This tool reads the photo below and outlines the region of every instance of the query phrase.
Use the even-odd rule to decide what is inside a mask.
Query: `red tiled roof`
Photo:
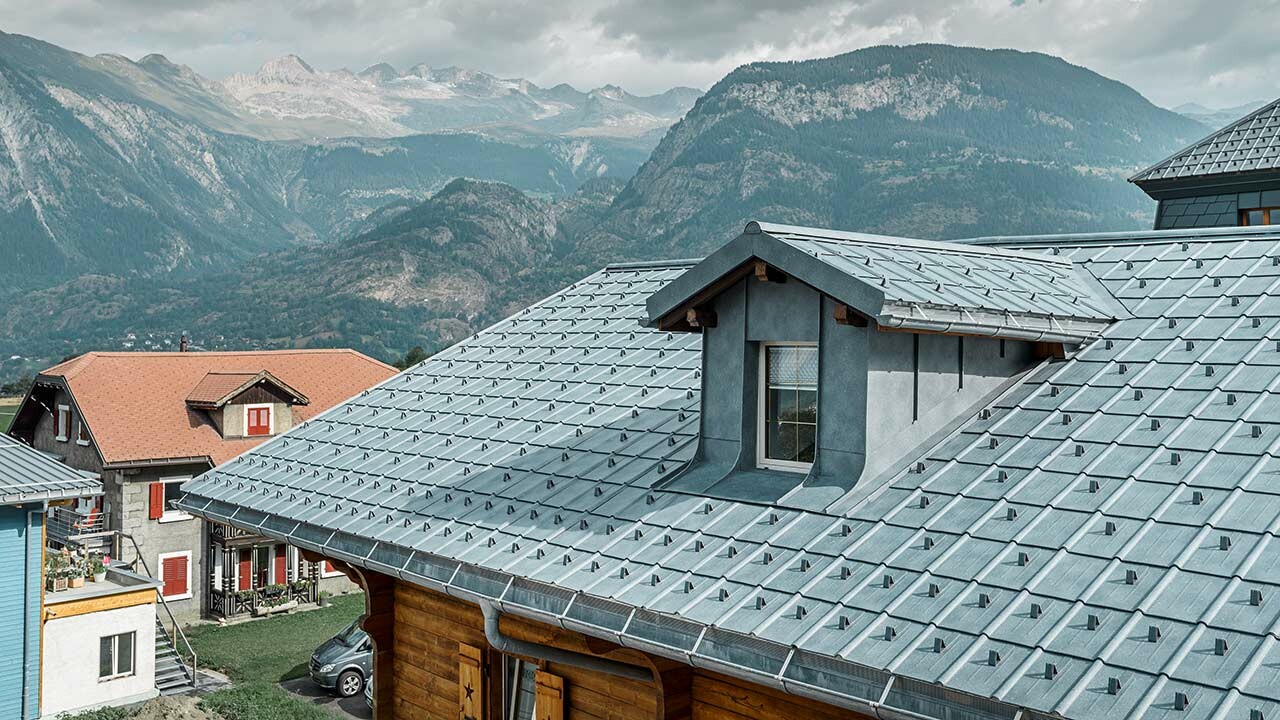
[[[265,438],[223,439],[204,411],[189,408],[186,401],[211,373],[239,376],[240,383],[265,371],[309,399],[309,404],[293,406],[295,425],[396,374],[396,369],[350,349],[232,352],[90,352],[44,370],[40,375],[64,380],[86,422],[105,463],[115,464],[139,461],[208,456],[215,466],[261,443]]]
[[[305,395],[287,385],[265,370],[258,373],[241,373],[210,372],[206,374],[186,398],[186,403],[199,407],[217,407],[225,404],[241,392],[263,381],[275,386],[289,396],[296,398],[296,403],[305,405],[310,401]]]

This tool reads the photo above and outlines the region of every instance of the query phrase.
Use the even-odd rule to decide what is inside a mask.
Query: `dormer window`
[[[1280,208],[1260,208],[1256,209],[1245,210],[1240,213],[1240,225],[1245,226],[1259,226],[1276,224],[1280,224]]]
[[[245,405],[245,427],[247,436],[266,436],[272,434],[272,405],[266,404],[264,405]]]
[[[761,382],[757,465],[764,468],[804,472],[810,468],[814,460],[817,434],[818,350],[816,344],[761,343],[760,374]]]

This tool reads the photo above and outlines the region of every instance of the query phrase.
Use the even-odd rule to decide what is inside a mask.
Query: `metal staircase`
[[[170,695],[184,692],[196,687],[196,682],[192,675],[194,664],[189,668],[177,652],[170,634],[157,616],[156,621],[155,646],[155,685],[162,695]]]
[[[162,591],[157,587],[156,592],[157,603],[167,617],[170,624],[167,628],[158,609],[156,615],[155,652],[155,685],[162,695],[178,694],[198,687],[198,658],[165,600]],[[118,532],[119,536],[128,539],[134,548],[135,563],[141,563],[147,577],[154,577],[135,539],[129,534]]]

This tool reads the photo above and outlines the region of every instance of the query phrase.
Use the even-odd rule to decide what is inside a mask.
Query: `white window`
[[[184,511],[173,508],[172,502],[182,497],[181,485],[192,478],[188,475],[183,476],[177,476],[161,477],[160,482],[164,484],[163,512],[158,521],[162,523],[190,520],[194,517]]]
[[[761,345],[759,376],[757,463],[762,468],[802,472],[810,469],[814,460],[817,434],[818,362],[818,348],[816,344],[790,343],[766,343]]]
[[[77,437],[76,441],[78,445],[87,446],[90,444],[90,439],[87,428],[82,417],[77,422]]]
[[[191,551],[181,551],[177,552],[159,554],[157,567],[158,575],[157,579],[163,583],[162,594],[166,600],[181,600],[193,597],[191,585]]]
[[[324,560],[321,562],[320,575],[321,578],[331,578],[345,575],[342,571],[337,569],[329,560]]]
[[[69,438],[71,422],[71,408],[67,405],[57,405],[55,434],[58,442],[67,442]]]
[[[520,660],[503,654],[503,720],[532,720],[534,716],[536,693],[536,680],[537,664]]]
[[[131,632],[100,637],[99,680],[110,680],[134,674],[134,652],[136,633]]]

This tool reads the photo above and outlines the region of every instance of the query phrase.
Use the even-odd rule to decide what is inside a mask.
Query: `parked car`
[[[323,643],[313,653],[309,663],[310,676],[318,685],[343,697],[352,697],[362,692],[372,673],[372,641],[360,626],[362,615],[339,633]]]
[[[374,679],[371,675],[365,684],[364,695],[366,705],[372,712],[373,708],[373,697]]]

